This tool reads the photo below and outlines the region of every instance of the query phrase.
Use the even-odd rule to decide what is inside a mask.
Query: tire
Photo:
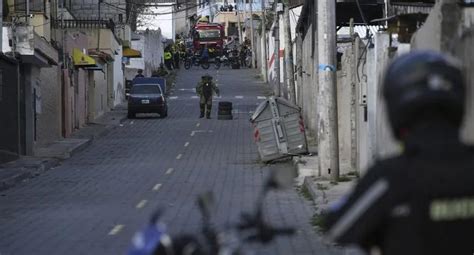
[[[168,115],[168,109],[166,108],[163,112],[159,113],[161,119],[162,118],[166,118]]]
[[[218,111],[218,115],[232,115],[232,110],[227,110],[219,109]]]
[[[217,118],[219,120],[232,120],[233,118],[233,116],[231,115],[218,115]]]
[[[127,114],[127,118],[130,119],[135,118],[136,114],[134,112],[128,111]]]
[[[201,63],[201,66],[202,68],[207,70],[207,68],[208,70],[210,66],[209,62],[203,62],[205,63]]]
[[[190,69],[191,65],[191,61],[188,59],[186,59],[184,63],[184,66],[186,70]]]

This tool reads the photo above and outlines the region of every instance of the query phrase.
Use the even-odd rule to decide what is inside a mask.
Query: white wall
[[[115,60],[113,64],[113,94],[114,92],[113,99],[113,105],[114,107],[124,102],[125,100],[125,92],[124,75],[124,71],[122,67],[122,59],[123,53],[122,49],[117,50],[118,54],[118,55],[115,56]]]

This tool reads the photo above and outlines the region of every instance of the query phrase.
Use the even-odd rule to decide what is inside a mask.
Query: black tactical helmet
[[[447,121],[459,127],[462,121],[464,113],[465,93],[463,76],[460,67],[456,64],[454,60],[440,53],[432,51],[414,51],[401,56],[393,61],[388,68],[385,75],[383,87],[383,92],[386,102],[390,122],[394,136],[400,140],[400,131],[405,128],[408,128],[419,119],[423,118],[425,113],[435,113]]]
[[[213,77],[211,75],[207,74],[203,75],[201,78],[204,80],[212,80]]]

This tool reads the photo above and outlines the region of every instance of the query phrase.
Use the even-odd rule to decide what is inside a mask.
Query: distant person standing
[[[205,74],[207,75],[202,76],[201,80],[196,87],[196,93],[199,95],[200,99],[200,114],[199,118],[203,118],[206,114],[206,119],[210,119],[212,104],[212,98],[214,93],[219,96],[219,89],[212,79],[214,79],[209,74]]]
[[[207,62],[209,58],[209,51],[207,45],[204,45],[204,46],[201,52],[201,61],[203,62]]]
[[[165,49],[164,54],[164,60],[166,67],[168,70],[172,70],[173,68],[172,57],[173,59],[172,54],[170,50],[170,48],[169,46]]]
[[[143,70],[142,69],[138,69],[137,73],[135,77],[135,78],[144,77],[145,77],[143,74]]]
[[[175,69],[180,69],[180,53],[178,49],[178,47],[175,47],[174,51],[173,52],[173,64]]]

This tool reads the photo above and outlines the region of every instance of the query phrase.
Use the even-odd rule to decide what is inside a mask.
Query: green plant
[[[327,186],[320,183],[316,183],[318,189],[321,190],[328,190],[328,187]]]
[[[344,175],[343,176],[339,176],[338,181],[339,182],[348,182],[352,180],[352,178],[348,176]]]
[[[299,193],[306,199],[311,201],[312,200],[312,196],[310,192],[309,193],[309,189],[304,185],[299,189]]]
[[[352,176],[359,177],[359,172],[357,171],[352,171],[346,174],[349,176]]]
[[[321,230],[323,229],[325,224],[324,223],[324,218],[322,214],[316,213],[311,217],[311,222],[310,220],[311,225],[317,229],[317,230]]]

